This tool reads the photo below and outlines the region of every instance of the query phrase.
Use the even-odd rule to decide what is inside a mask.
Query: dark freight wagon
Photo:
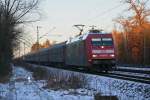
[[[63,43],[59,43],[61,44],[57,44],[49,48],[48,53],[47,57],[48,55],[49,57],[49,63],[51,64],[55,64],[60,65],[58,64],[64,65],[65,61],[65,45],[67,44]]]
[[[84,40],[80,40],[72,43],[67,44],[66,47],[66,58],[65,62],[66,60],[66,65],[71,65],[78,66],[82,67],[81,66],[83,67],[84,66],[89,66],[90,64],[88,61],[87,57],[86,46],[86,41]]]

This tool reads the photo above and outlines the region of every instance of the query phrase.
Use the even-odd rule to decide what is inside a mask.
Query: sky
[[[80,32],[72,25],[78,24],[82,24],[86,25],[85,32],[89,29],[90,29],[89,26],[94,25],[98,26],[96,27],[102,29],[110,33],[114,25],[113,19],[114,19],[123,11],[124,7],[121,6],[120,0],[42,0],[42,1],[39,6],[40,11],[41,13],[41,17],[40,21],[33,23],[32,23],[25,25],[25,28],[28,38],[32,39],[33,42],[37,41],[36,40],[36,32],[37,32],[36,28],[37,26],[41,27],[39,29],[40,36],[44,35],[44,34],[48,33],[48,35],[40,39],[41,42],[47,39],[58,41],[64,41],[68,39],[70,37],[72,37],[78,34]],[[116,9],[111,9],[114,8]]]
[[[41,27],[39,29],[40,36],[44,35],[44,34],[48,33],[48,35],[40,39],[41,42],[46,40],[47,39],[60,42],[60,41],[64,41],[68,39],[70,37],[72,37],[78,34],[80,32],[72,25],[78,24],[82,24],[86,25],[85,32],[89,29],[90,29],[89,26],[94,25],[98,26],[97,27],[97,28],[102,29],[107,32],[111,32],[114,26],[114,19],[115,19],[119,16],[124,14],[128,14],[124,11],[127,9],[127,5],[124,4],[120,2],[122,0],[42,0],[42,1],[39,6],[40,11],[41,13],[41,17],[40,21],[33,23],[32,23],[25,25],[25,28],[28,38],[32,39],[33,42],[37,41],[36,40],[36,32],[37,32],[36,28],[37,26]]]

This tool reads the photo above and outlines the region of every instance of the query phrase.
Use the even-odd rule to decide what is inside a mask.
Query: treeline
[[[143,31],[139,33],[137,32],[127,33],[119,32],[114,30],[113,33],[115,41],[116,46],[116,50],[118,63],[123,64],[131,64],[150,65],[150,26],[149,24],[149,28],[144,30]],[[143,36],[140,35],[143,34],[144,34],[145,40],[144,40]]]
[[[149,16],[150,18],[150,9],[146,8],[146,6],[147,2],[143,0],[143,1],[139,2],[141,1],[136,2],[132,0],[125,0],[124,4],[125,3],[129,5],[129,7],[128,11],[133,14],[131,15],[133,16],[129,16],[126,18],[122,16],[116,19],[116,22],[121,26],[122,30],[120,30],[114,29],[113,33],[115,41],[116,46],[117,56],[118,63],[122,64],[131,64],[150,65],[150,22],[148,18]]]
[[[38,2],[38,0],[0,0],[0,78],[4,76],[9,74],[11,71],[11,66],[10,68],[12,61],[13,53],[13,49],[17,46],[18,40],[21,35],[21,29],[18,28],[19,25],[27,21],[23,18],[27,15],[37,6]]]
[[[46,40],[43,44],[37,43],[36,41],[36,43],[32,45],[31,50],[31,52],[34,52],[38,50],[39,49],[43,48],[47,48],[57,43],[55,42],[57,41],[51,41],[51,42],[48,40]]]

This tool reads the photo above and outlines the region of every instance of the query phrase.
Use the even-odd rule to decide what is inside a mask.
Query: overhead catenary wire
[[[114,10],[122,6],[123,5],[125,4],[123,3],[119,3],[119,4],[113,7],[99,13],[93,17],[90,18],[85,20],[84,23],[86,25],[85,28],[89,27],[88,28],[88,30],[90,25],[91,27],[91,23],[95,21],[97,18],[101,18],[105,16],[107,15],[105,14],[108,14]],[[105,17],[105,20],[108,18],[110,17]],[[93,24],[92,23],[92,25],[93,25]],[[101,29],[101,28],[100,27],[100,29]]]
[[[91,18],[86,21],[90,22],[94,20],[98,17],[101,17],[107,14],[108,13],[109,13],[114,10],[122,6],[123,4],[124,6],[123,2],[122,4],[120,4],[116,6],[102,12]]]

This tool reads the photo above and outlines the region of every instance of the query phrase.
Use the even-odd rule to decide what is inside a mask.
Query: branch
[[[19,24],[26,23],[30,23],[40,21],[40,19],[36,19],[38,20],[28,21],[19,21],[15,22],[15,24]]]
[[[13,16],[16,12],[17,14],[17,11],[21,10],[19,8],[21,1],[22,0],[18,0],[17,4],[14,10],[14,13],[13,11],[11,15]],[[15,1],[16,1],[17,0],[15,0]]]
[[[32,5],[30,5],[30,9],[29,7],[23,14],[23,12],[18,16],[17,20],[19,20],[32,10],[38,3],[38,0],[36,0],[36,2]],[[33,0],[33,2],[34,2],[34,1]]]
[[[12,12],[12,7],[13,9],[15,2],[18,0],[13,0],[13,2],[9,10],[9,13]]]

